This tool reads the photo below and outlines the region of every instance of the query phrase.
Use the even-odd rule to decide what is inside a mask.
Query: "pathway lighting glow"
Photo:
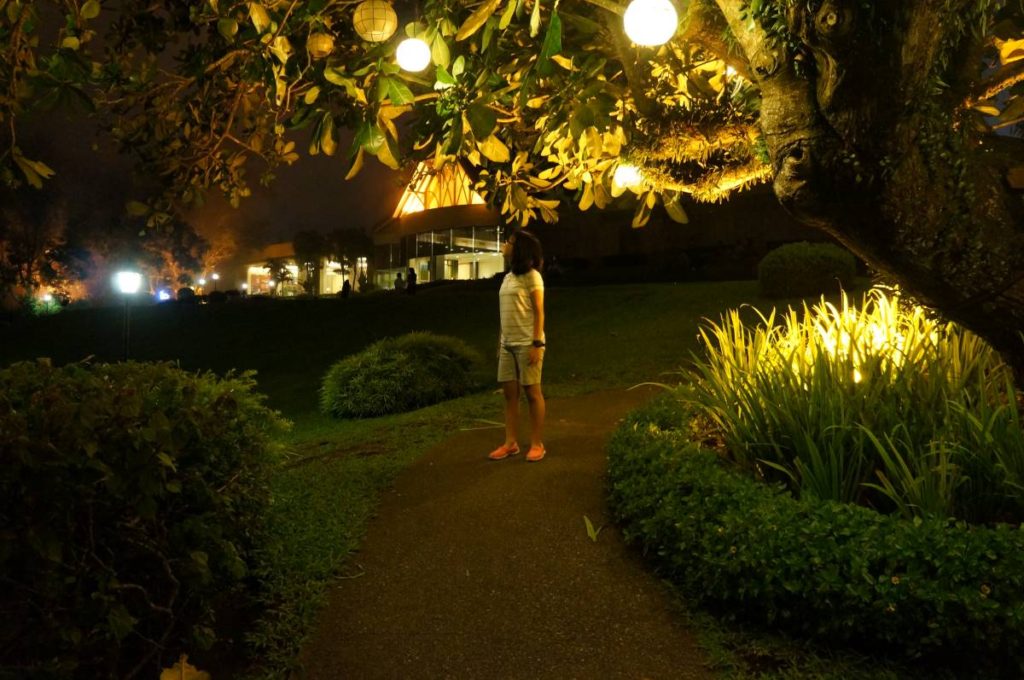
[[[241,288],[243,291],[248,290],[249,287],[247,283],[242,283],[241,286]]]
[[[200,278],[198,281],[198,285],[203,286],[205,286],[207,281],[206,280],[205,278]]]
[[[171,299],[171,296],[169,291],[165,289],[162,289],[158,291],[157,297],[159,301],[167,301]]]
[[[53,301],[53,296],[49,293],[45,293],[41,298],[43,302],[48,303]]]
[[[678,15],[674,6],[669,0],[633,0],[626,9],[623,19],[625,33],[635,44],[643,46],[656,46],[661,45],[668,41],[675,33],[678,25]]]
[[[220,278],[219,274],[217,273],[213,273],[211,277],[214,281],[218,281]]]
[[[397,63],[403,70],[411,72],[419,72],[426,68],[430,63],[431,59],[431,52],[429,47],[424,41],[417,38],[409,38],[399,43],[396,53]]]
[[[268,283],[269,288],[274,288],[276,284],[276,281],[272,280],[271,279]]]
[[[121,294],[129,295],[137,293],[141,287],[142,277],[140,273],[132,271],[119,271],[114,278],[115,285]]]

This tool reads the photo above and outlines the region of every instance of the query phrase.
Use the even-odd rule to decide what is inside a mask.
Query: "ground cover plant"
[[[1021,403],[1008,368],[987,344],[959,326],[932,318],[922,309],[874,289],[855,307],[844,293],[838,306],[825,302],[780,314],[774,311],[752,323],[733,310],[701,332],[708,353],[696,363],[699,376],[691,396],[712,437],[720,439],[723,452],[749,474],[769,482],[782,481],[799,496],[861,504],[909,518],[920,516],[955,517],[973,522],[1019,521],[1024,513],[1024,433],[1021,428]]]
[[[60,369],[44,361],[18,363],[0,371],[0,567],[5,586],[0,590],[0,675],[75,677],[131,677],[151,674],[169,650],[207,648],[219,633],[214,613],[225,598],[246,597],[248,566],[268,539],[265,523],[270,500],[270,477],[277,460],[272,439],[285,423],[254,393],[252,377],[186,373],[168,364],[69,365]]]
[[[464,395],[481,383],[479,368],[482,363],[481,355],[458,338],[423,332],[413,333],[381,340],[361,351],[339,361],[332,366],[324,377],[320,392],[320,406],[322,411],[337,418],[370,417],[407,411]]]
[[[752,479],[713,451],[695,444],[694,407],[683,395],[673,395],[631,415],[613,437],[609,447],[610,502],[629,539],[638,543],[660,570],[694,601],[706,604],[726,618],[755,621],[829,642],[853,644],[872,654],[890,654],[953,668],[956,677],[1019,677],[1024,661],[1018,645],[1024,626],[1020,613],[1024,602],[1024,533],[1004,523],[988,529],[940,518],[907,520],[847,503],[795,497],[781,486]],[[925,667],[920,671],[930,677],[942,675]]]

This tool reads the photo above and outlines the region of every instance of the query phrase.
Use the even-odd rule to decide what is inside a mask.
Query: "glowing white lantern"
[[[614,185],[623,188],[632,188],[640,186],[644,180],[640,169],[633,165],[626,163],[621,163],[615,170],[612,180]]]
[[[399,44],[396,52],[396,56],[398,64],[402,69],[411,72],[419,72],[426,68],[429,64],[431,60],[431,52],[429,47],[424,41],[417,38],[410,38],[403,41]]]
[[[142,277],[140,273],[132,271],[120,271],[114,276],[115,285],[122,294],[129,295],[137,293],[141,287]]]
[[[670,0],[633,0],[627,8],[624,15],[624,28],[627,35],[636,45],[649,46],[655,46],[662,45],[670,39],[676,31],[678,23],[678,16],[675,8]]]
[[[382,42],[387,40],[395,33],[398,23],[397,16],[390,3],[383,0],[367,0],[357,6],[353,14],[353,25],[358,35],[364,40],[371,42]]]

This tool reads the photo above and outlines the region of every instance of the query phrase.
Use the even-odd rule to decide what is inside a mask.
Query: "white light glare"
[[[213,273],[211,277],[214,281],[216,281],[220,279],[220,275],[217,273]]]
[[[171,295],[169,291],[165,289],[161,289],[157,295],[159,301],[167,301],[171,299]]]
[[[115,285],[122,294],[133,294],[137,293],[141,286],[142,281],[142,277],[140,273],[132,271],[120,271],[115,276]]]
[[[398,65],[404,70],[411,72],[419,72],[426,68],[429,64],[431,60],[431,52],[429,47],[424,41],[417,38],[408,38],[400,43],[397,48],[396,57]]]
[[[623,163],[618,165],[613,175],[612,181],[616,185],[623,188],[633,188],[642,184],[643,178],[639,168],[631,164]]]
[[[633,0],[627,8],[624,15],[624,29],[628,37],[635,43],[642,46],[656,46],[661,45],[668,41],[675,33],[678,25],[678,16],[674,6],[669,0]]]
[[[201,286],[205,286],[207,281],[206,280],[205,278],[201,278],[198,280],[198,284]]]

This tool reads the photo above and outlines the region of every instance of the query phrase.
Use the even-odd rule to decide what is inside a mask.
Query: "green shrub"
[[[481,362],[480,355],[460,339],[421,332],[380,340],[357,354],[339,361],[330,368],[324,378],[320,394],[321,411],[336,417],[370,417],[407,411],[464,395],[474,387],[474,371]]]
[[[768,253],[758,265],[758,277],[762,295],[770,297],[799,297],[835,293],[841,288],[848,288],[852,285],[856,271],[856,261],[853,255],[841,247],[832,244],[799,242],[782,246]]]
[[[221,379],[211,374],[189,374],[167,364],[72,365],[57,369],[42,361],[15,364],[0,371],[0,566],[4,586],[0,590],[0,670],[28,676],[122,677],[138,667],[145,676],[183,650],[206,646],[214,640],[213,604],[238,592],[260,538],[263,516],[270,501],[268,474],[275,457],[269,443],[270,434],[284,423],[264,405],[249,374]]]
[[[840,307],[823,302],[800,313],[790,309],[778,323],[774,310],[757,325],[746,324],[737,311],[728,312],[721,322],[701,330],[707,357],[696,362],[699,378],[690,397],[732,459],[746,471],[765,480],[785,482],[797,495],[857,503],[910,516],[956,517],[974,522],[1020,520],[1024,513],[1024,434],[1021,411],[1008,369],[997,354],[978,337],[957,326],[932,319],[921,308],[909,306],[876,290],[867,294],[859,308],[852,307],[844,293]]]
[[[679,584],[688,596],[735,617],[779,627],[826,641],[852,644],[873,653],[894,654],[978,672],[983,677],[1019,677],[1024,668],[1024,531],[1006,524],[984,529],[942,519],[906,520],[849,504],[795,499],[778,485],[764,484],[728,469],[720,457],[693,444],[689,433],[657,427],[662,414],[633,413],[614,434],[609,447],[610,504],[628,539],[639,544],[664,575]],[[677,423],[686,423],[690,416],[677,406]]]

